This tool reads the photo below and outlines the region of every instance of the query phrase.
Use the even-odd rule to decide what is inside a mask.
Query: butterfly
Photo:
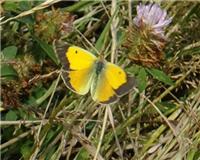
[[[116,65],[112,63],[108,62],[102,57],[97,57],[88,51],[79,47],[75,46],[71,46],[65,45],[66,46],[59,45],[56,47],[56,51],[63,67],[62,77],[67,87],[74,92],[81,95],[86,95],[90,90],[92,99],[98,103],[103,104],[108,104],[116,102],[122,96],[127,93],[132,89],[135,84],[135,79],[127,75],[123,69]]]

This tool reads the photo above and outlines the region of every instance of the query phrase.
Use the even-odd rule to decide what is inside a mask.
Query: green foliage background
[[[198,1],[169,1],[157,2],[165,9],[173,20],[166,32],[168,39],[164,49],[165,57],[165,63],[157,68],[137,65],[128,60],[128,54],[123,49],[123,42],[126,37],[125,33],[130,22],[130,7],[132,11],[132,19],[136,14],[136,6],[140,3],[136,1],[86,1],[72,2],[56,0],[48,0],[46,1],[7,1],[1,2],[1,111],[1,156],[2,160],[13,159],[43,159],[47,160],[68,159],[84,160],[91,159],[120,159],[131,160],[135,159],[148,160],[182,159],[189,160],[200,160],[200,154],[200,54],[200,5]],[[122,98],[117,104],[103,106],[93,102],[90,95],[80,96],[73,93],[65,87],[58,71],[61,67],[55,51],[54,39],[61,39],[71,44],[77,45],[95,53],[87,41],[91,42],[99,52],[103,52],[108,60],[113,59],[116,64],[124,67],[126,71],[138,80],[137,88],[139,92],[134,90]],[[116,37],[113,38],[111,26],[118,22]],[[113,58],[111,48],[115,41],[117,53]],[[60,28],[64,23],[69,25],[73,22],[73,28]]]

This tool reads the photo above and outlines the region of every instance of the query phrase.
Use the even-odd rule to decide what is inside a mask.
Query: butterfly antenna
[[[98,55],[102,55],[100,53],[93,45],[80,31],[76,28],[75,29],[84,39],[96,52]]]

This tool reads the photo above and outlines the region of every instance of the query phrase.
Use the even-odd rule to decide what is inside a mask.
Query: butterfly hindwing
[[[133,77],[129,77],[125,72],[123,69],[116,65],[111,63],[107,62],[105,68],[105,74],[107,78],[109,83],[112,87],[117,95],[120,96],[121,96],[127,93],[132,89],[135,84],[135,81]]]
[[[64,71],[62,72],[62,76],[67,87],[76,93],[83,95],[87,93],[88,93],[89,89],[90,89],[93,75],[92,68],[88,68],[80,70],[67,71],[69,72]]]
[[[94,86],[91,91],[91,94],[94,100],[100,103],[104,104],[108,104],[113,103],[117,101],[119,97],[127,93],[132,89],[135,84],[135,82],[133,78],[129,77],[128,76],[123,69],[116,65],[108,62],[105,62],[104,64],[104,68],[100,74],[96,82],[94,82],[96,81],[92,82],[92,86]]]
[[[94,101],[95,101],[102,104],[109,104],[114,102],[118,100],[118,98],[108,80],[105,74],[105,70],[104,70],[98,75],[97,79],[94,79],[92,83],[91,90],[91,95]]]

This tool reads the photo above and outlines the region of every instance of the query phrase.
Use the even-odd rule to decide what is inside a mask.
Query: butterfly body
[[[95,72],[98,76],[102,71],[104,68],[105,67],[104,62],[100,61],[102,60],[97,60],[95,66],[96,64],[95,69],[96,69]]]
[[[63,49],[58,49],[57,51],[64,69],[62,76],[67,87],[73,91],[81,95],[84,95],[90,91],[93,99],[95,101],[102,104],[109,104],[117,101],[119,97],[127,93],[132,89],[135,84],[135,80],[131,77],[126,74],[123,69],[116,65],[107,61],[101,57],[98,58],[91,53],[79,47],[75,46],[70,46],[72,47],[67,47]]]

